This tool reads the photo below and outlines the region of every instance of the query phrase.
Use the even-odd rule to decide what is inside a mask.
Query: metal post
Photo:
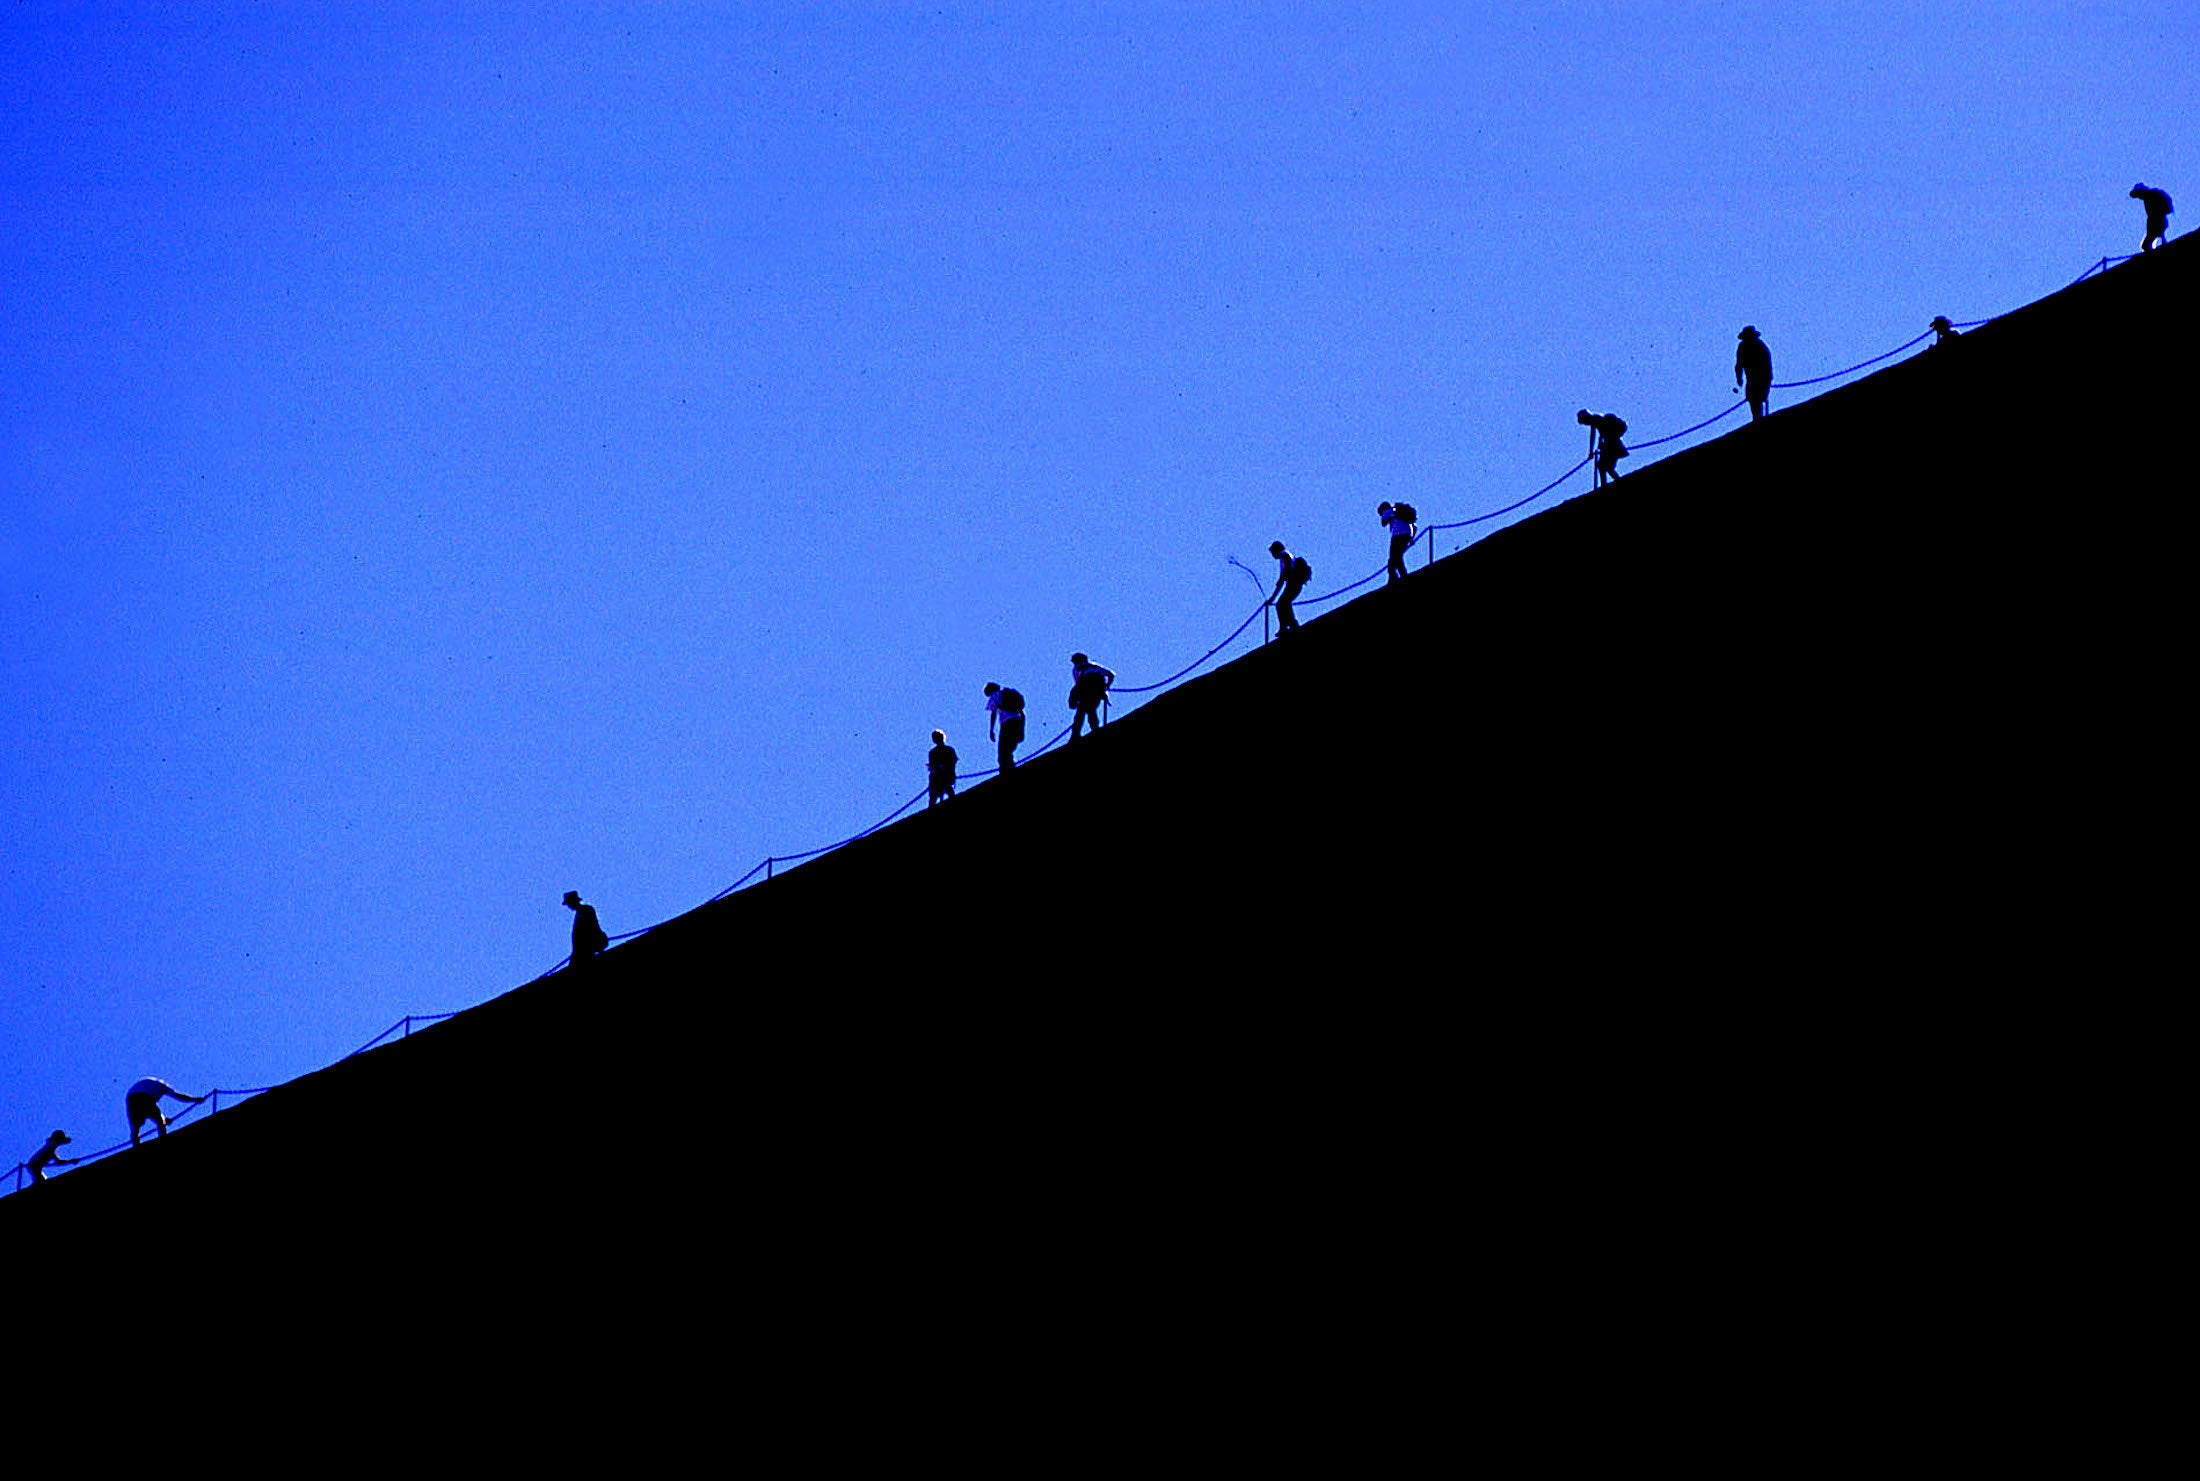
[[[218,1114],[219,1106],[219,1091],[216,1087],[210,1093],[210,1116]]]
[[[766,876],[768,882],[773,876],[773,858],[768,855],[766,863]]]
[[[403,1018],[403,1031],[400,1037],[409,1038],[410,1026],[413,1017],[409,1014]]]

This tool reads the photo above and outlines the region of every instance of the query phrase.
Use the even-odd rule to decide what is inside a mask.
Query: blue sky
[[[0,964],[0,1165],[61,1126],[92,1148],[120,1137],[123,1087],[150,1072],[195,1090],[267,1084],[327,1063],[401,1016],[481,1002],[560,957],[577,887],[618,934],[691,908],[753,865],[862,828],[917,790],[933,726],[984,765],[983,682],[1023,687],[1047,735],[1077,647],[1139,684],[1187,663],[1244,618],[1271,538],[1311,556],[1320,590],[1381,566],[1380,498],[1450,521],[1513,502],[1581,457],[1577,407],[1620,411],[1642,441],[1727,406],[1735,330],[1758,324],[1784,381],[1838,368],[1911,338],[1935,312],[1973,320],[2038,297],[2141,236],[2136,179],[2200,200],[2193,130],[2200,10],[2170,5],[1335,5],[145,6],[21,0],[0,14],[0,866],[16,930]],[[1857,513],[1899,538],[1900,513],[1861,499]]]

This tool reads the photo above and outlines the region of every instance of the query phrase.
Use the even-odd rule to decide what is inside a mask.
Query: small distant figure
[[[146,1077],[132,1084],[126,1093],[126,1112],[130,1125],[130,1139],[133,1147],[140,1146],[140,1128],[149,1121],[155,1125],[157,1136],[164,1137],[168,1122],[158,1104],[165,1097],[193,1104],[202,1103],[207,1097],[186,1095],[158,1078]]]
[[[577,969],[584,967],[608,947],[609,939],[602,929],[595,908],[584,902],[576,891],[567,891],[562,902],[575,912],[572,934],[571,966]]]
[[[2140,249],[2142,253],[2149,252],[2166,243],[2168,220],[2174,209],[2170,196],[2162,189],[2147,186],[2143,182],[2135,184],[2129,197],[2141,201],[2146,211],[2146,233]]]
[[[1101,712],[1116,676],[1113,671],[1093,662],[1082,652],[1070,655],[1074,681],[1068,701],[1074,713],[1070,740],[1073,744],[1078,737],[1081,727],[1089,720],[1094,734],[1102,726]]]
[[[1937,348],[1959,338],[1959,333],[1945,315],[1933,317],[1929,326],[1935,333],[1935,339],[1931,348]]]
[[[1617,476],[1616,464],[1619,459],[1630,455],[1622,440],[1628,424],[1615,414],[1593,414],[1582,408],[1577,414],[1577,422],[1591,429],[1591,454],[1595,461],[1595,486],[1600,488]]]
[[[1404,579],[1407,574],[1405,556],[1414,541],[1418,510],[1406,503],[1393,504],[1386,501],[1377,506],[1378,515],[1390,533],[1390,542],[1386,586]]]
[[[1294,555],[1278,540],[1271,543],[1269,553],[1278,561],[1278,577],[1270,595],[1276,611],[1279,635],[1296,630],[1299,626],[1291,606],[1311,577],[1311,566],[1305,559]]]
[[[1737,389],[1743,391],[1750,405],[1753,421],[1760,420],[1765,416],[1773,375],[1770,353],[1755,326],[1746,326],[1738,335],[1739,342],[1735,363],[1735,381]]]
[[[947,744],[944,730],[935,729],[930,735],[934,743],[927,756],[927,767],[929,782],[928,808],[954,795],[956,784],[957,752]]]
[[[989,721],[989,739],[997,739],[999,771],[1004,775],[1015,768],[1014,750],[1025,737],[1025,701],[1019,691],[988,681],[984,690]]]
[[[32,1155],[26,1164],[26,1169],[34,1185],[46,1183],[46,1168],[55,1165],[72,1165],[79,1160],[61,1156],[57,1148],[72,1141],[64,1131],[57,1129],[50,1136],[42,1147]]]

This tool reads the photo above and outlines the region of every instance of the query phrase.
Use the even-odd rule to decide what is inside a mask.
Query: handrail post
[[[210,1116],[218,1114],[219,1106],[219,1092],[218,1087],[210,1091]]]
[[[412,1015],[408,1013],[403,1020],[403,1031],[401,1037],[409,1038],[412,1019]]]
[[[766,873],[767,881],[771,880],[773,876],[773,858],[767,855],[766,866]]]

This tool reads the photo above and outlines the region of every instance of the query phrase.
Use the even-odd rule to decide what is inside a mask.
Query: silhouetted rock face
[[[1711,1218],[1769,1218],[1763,1179],[1801,1159],[1844,1187],[1900,1182],[1964,1078],[1995,1070],[2031,1035],[2036,986],[1998,973],[2098,958],[2043,902],[2097,904],[2120,860],[2091,817],[2149,789],[2127,708],[2164,670],[2148,557],[2188,485],[2180,438],[2198,259],[2184,238],[1932,351],[1627,476],[1368,596],[1113,723],[1099,736],[611,951],[585,986],[553,978],[0,1205],[18,1270],[118,1259],[139,1228],[173,1229],[214,1290],[330,1296],[379,1271],[508,1300],[646,1281],[681,1305],[813,1294],[821,1313],[923,1287],[1059,1289],[1065,1269],[1143,1272],[1177,1295],[1223,1268],[1384,1271],[1494,1238],[1517,1270],[1546,1273],[1624,1216],[1638,1258],[1745,1258],[1671,1231]],[[585,1320],[625,1321],[614,1298]]]

